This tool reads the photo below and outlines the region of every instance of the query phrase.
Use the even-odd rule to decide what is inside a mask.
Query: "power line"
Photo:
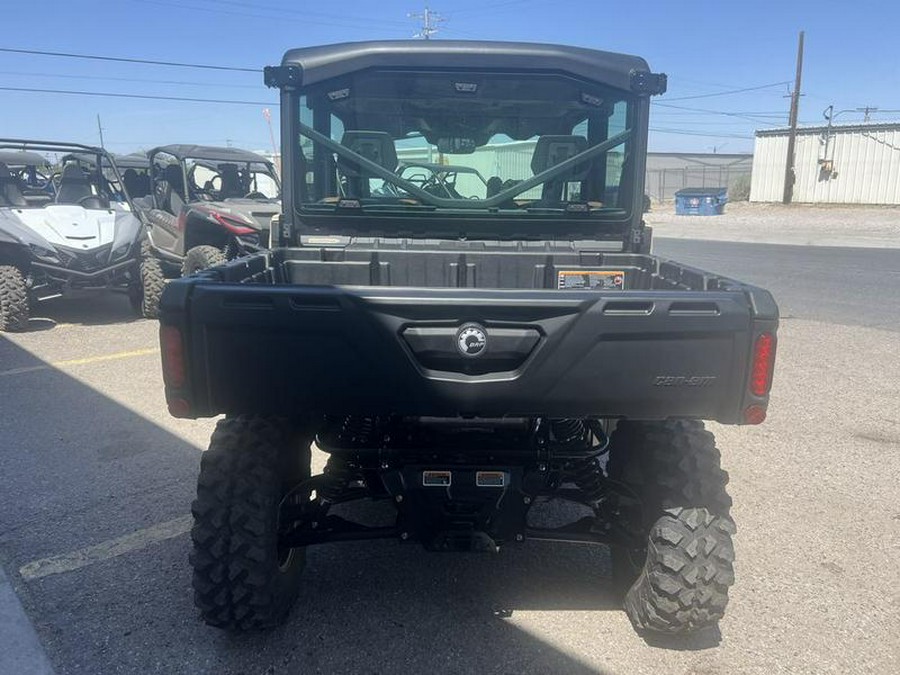
[[[201,7],[194,5],[189,5],[182,2],[167,2],[163,0],[132,0],[140,3],[177,8],[183,10],[259,18],[268,20],[279,19],[310,24],[371,31],[373,23],[384,23],[384,20],[374,19],[344,19],[339,16],[336,20],[326,21],[304,17],[293,17],[276,14],[261,14],[257,12],[240,11],[213,7]],[[261,8],[266,12],[290,11],[286,9],[280,10]],[[391,21],[391,28],[399,28],[401,24]]]
[[[655,127],[650,127],[649,131],[660,133],[679,135],[694,136],[716,138],[730,138],[746,140],[753,140],[752,136],[741,135],[737,134],[715,134],[696,131]]]
[[[505,9],[510,6],[533,2],[536,0],[506,0],[508,1],[454,10],[449,13],[453,16],[460,14],[464,14],[468,15],[489,13]]]
[[[659,102],[653,102],[653,105],[660,107],[710,114],[727,116],[741,118],[762,124],[766,124],[772,126],[779,126],[770,121],[743,114],[709,109],[688,107],[675,105]]]
[[[10,87],[0,86],[0,91],[72,95],[136,99],[204,103],[262,106],[276,106],[280,103],[268,101],[254,101],[211,99],[187,97],[119,93],[105,92],[94,92],[78,90],[67,90],[32,88]]]
[[[0,75],[8,75],[26,77],[57,78],[66,79],[123,82],[132,82],[187,86],[222,88],[261,89],[265,86],[261,82],[257,85],[207,82],[142,78],[63,74],[55,73],[11,71],[0,71]]]
[[[769,84],[730,90],[719,92],[694,95],[663,99],[666,101],[678,101],[698,99],[722,96],[738,94],[748,92],[761,90],[791,84],[788,80]]]
[[[309,22],[309,17],[320,17],[345,21],[348,15],[309,10],[305,8],[293,8],[260,3],[255,1],[250,5],[255,9],[272,12],[299,15],[303,17],[304,22]],[[355,17],[352,21],[369,25],[376,23],[404,27],[408,25],[406,21],[399,20],[381,19],[368,17]],[[227,5],[245,8],[249,5],[245,0],[193,0],[197,2],[215,5]],[[137,2],[152,2],[155,0],[131,0]],[[204,7],[203,11],[216,11],[211,9],[207,10]]]
[[[131,58],[105,56],[85,54],[9,48],[0,47],[0,52],[45,56],[114,62],[131,63],[162,66],[224,71],[260,73],[261,69],[187,63],[150,60]]]

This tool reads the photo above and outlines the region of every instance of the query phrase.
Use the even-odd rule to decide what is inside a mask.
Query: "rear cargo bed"
[[[245,258],[202,275],[170,284],[162,301],[162,322],[178,328],[187,348],[188,385],[166,393],[189,403],[188,416],[247,413],[387,414],[494,417],[509,416],[666,418],[693,417],[738,424],[748,400],[747,381],[753,339],[763,330],[774,331],[778,311],[768,292],[647,255],[576,251],[570,246],[529,248],[521,244],[508,250],[372,249],[285,249]],[[473,323],[487,338],[480,358],[469,358],[459,352],[460,328]]]

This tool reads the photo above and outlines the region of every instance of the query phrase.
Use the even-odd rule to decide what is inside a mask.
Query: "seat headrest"
[[[182,169],[179,164],[170,164],[165,167],[163,174],[163,178],[171,189],[180,195],[183,195],[184,189],[184,177]]]
[[[534,174],[538,174],[551,168],[580,153],[587,149],[587,139],[581,136],[569,135],[547,135],[539,137],[531,161],[531,167]],[[591,160],[576,165],[562,175],[554,178],[554,181],[566,181],[570,182],[583,180],[590,169]]]
[[[238,168],[235,164],[224,164],[219,166],[219,173],[221,180],[221,187],[220,192],[223,197],[240,197],[246,192],[243,188]]]
[[[345,147],[386,169],[392,172],[396,170],[398,162],[395,144],[393,139],[389,133],[380,131],[349,130],[344,132],[340,143]],[[374,174],[345,158],[338,156],[338,164],[342,172],[348,176],[366,178],[375,177]]]
[[[85,183],[89,182],[89,178],[85,173],[81,166],[76,163],[69,163],[64,166],[60,180],[72,183],[78,182],[81,183]]]

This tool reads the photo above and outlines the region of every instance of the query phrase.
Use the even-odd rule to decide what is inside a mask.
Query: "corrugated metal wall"
[[[829,137],[825,128],[801,130],[797,137],[795,156],[796,177],[793,196],[796,203],[900,204],[900,125],[881,125],[833,127]],[[787,132],[763,133],[756,136],[750,201],[780,202],[782,198],[787,147]],[[823,164],[819,160],[830,160],[831,164]]]

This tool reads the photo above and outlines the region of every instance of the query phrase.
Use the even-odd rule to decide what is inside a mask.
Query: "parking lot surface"
[[[164,405],[154,322],[132,319],[123,296],[86,297],[46,304],[29,332],[0,337],[0,560],[58,673],[549,673],[887,673],[900,671],[900,421],[900,362],[897,335],[900,330],[900,251],[873,251],[658,240],[657,252],[774,289],[784,311],[769,421],[760,427],[713,427],[730,477],[737,531],[737,581],[721,633],[685,642],[649,642],[636,635],[609,595],[607,553],[603,548],[533,543],[507,548],[497,555],[442,555],[388,541],[328,545],[310,549],[301,598],[287,625],[269,633],[230,635],[203,626],[192,606],[187,532],[199,458],[215,422],[170,419]]]

